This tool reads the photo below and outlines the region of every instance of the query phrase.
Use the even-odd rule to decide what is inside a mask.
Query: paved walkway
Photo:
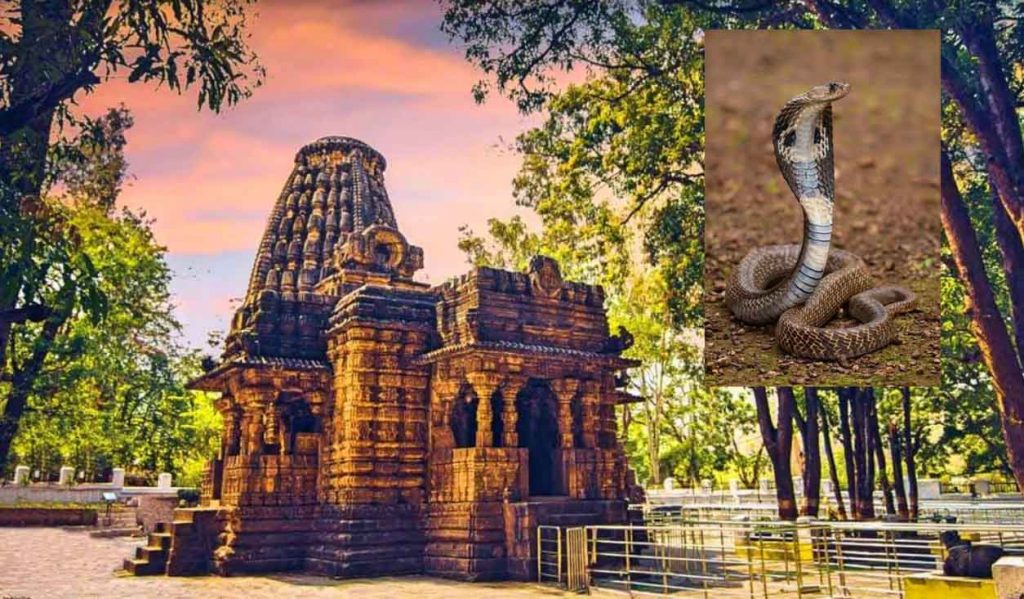
[[[93,539],[85,531],[70,531],[54,528],[0,528],[0,599],[107,597],[157,597],[161,599],[242,597],[249,599],[294,597],[384,599],[480,599],[491,598],[530,599],[574,596],[546,586],[518,583],[463,583],[423,577],[341,580],[304,575],[290,575],[182,578],[178,577],[133,577],[114,574],[124,558],[133,554],[141,539]]]

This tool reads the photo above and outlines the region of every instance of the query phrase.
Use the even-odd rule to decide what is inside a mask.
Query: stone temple
[[[412,278],[423,265],[423,250],[408,243],[398,227],[383,181],[385,158],[363,142],[345,137],[325,137],[303,147],[268,219],[244,300],[233,319],[222,359],[193,384],[194,388],[221,393],[216,406],[225,419],[220,454],[209,466],[199,508],[177,510],[174,522],[160,525],[125,568],[134,574],[307,570],[340,577],[422,573],[468,579],[528,578],[536,574],[537,525],[625,523],[627,500],[638,492],[617,437],[615,405],[634,400],[621,389],[631,362],[619,355],[630,344],[629,334],[609,335],[601,287],[562,280],[556,261],[535,256],[526,274],[482,267],[435,287]]]

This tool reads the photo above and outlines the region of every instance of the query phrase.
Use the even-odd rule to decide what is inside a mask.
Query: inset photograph
[[[706,254],[705,287],[706,383],[715,386],[756,385],[851,385],[932,386],[940,384],[940,115],[939,34],[931,31],[715,31],[706,35]]]

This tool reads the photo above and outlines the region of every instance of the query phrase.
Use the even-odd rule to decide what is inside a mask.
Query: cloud
[[[515,211],[509,185],[518,167],[518,158],[497,146],[502,139],[509,140],[534,121],[521,117],[512,104],[495,97],[482,107],[474,103],[470,90],[480,75],[438,29],[442,12],[434,2],[300,2],[260,2],[250,42],[268,70],[267,80],[251,98],[218,114],[197,110],[194,90],[180,96],[150,84],[128,84],[123,75],[99,86],[96,93],[80,99],[82,110],[92,114],[122,102],[132,109],[136,125],[128,134],[127,158],[134,177],[121,197],[124,204],[146,210],[155,220],[156,239],[168,247],[176,271],[175,292],[190,341],[201,344],[210,328],[224,328],[230,317],[229,299],[243,296],[254,252],[265,225],[265,220],[292,167],[295,152],[304,144],[324,135],[347,135],[363,139],[388,157],[386,181],[400,226],[411,242],[424,248],[427,267],[422,276],[436,283],[468,268],[456,245],[460,224],[484,232],[489,216],[507,217]]]

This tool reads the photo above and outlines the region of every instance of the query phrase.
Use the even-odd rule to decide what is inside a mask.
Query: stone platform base
[[[385,504],[213,507],[175,510],[174,522],[160,525],[134,559],[126,561],[126,570],[135,574],[192,575],[210,573],[224,575],[292,571],[306,571],[334,577],[371,577],[422,573],[468,581],[489,581],[507,579],[532,580],[535,575],[538,525],[570,527],[598,524],[622,524],[626,518],[625,502],[616,500],[575,500],[562,497],[547,497],[518,502],[456,502],[421,506],[413,504]]]
[[[423,571],[424,540],[418,507],[411,505],[373,505],[325,506],[259,507],[230,509],[225,529],[224,542],[215,552],[215,573],[226,574],[303,570],[336,577],[363,577],[419,573]]]

